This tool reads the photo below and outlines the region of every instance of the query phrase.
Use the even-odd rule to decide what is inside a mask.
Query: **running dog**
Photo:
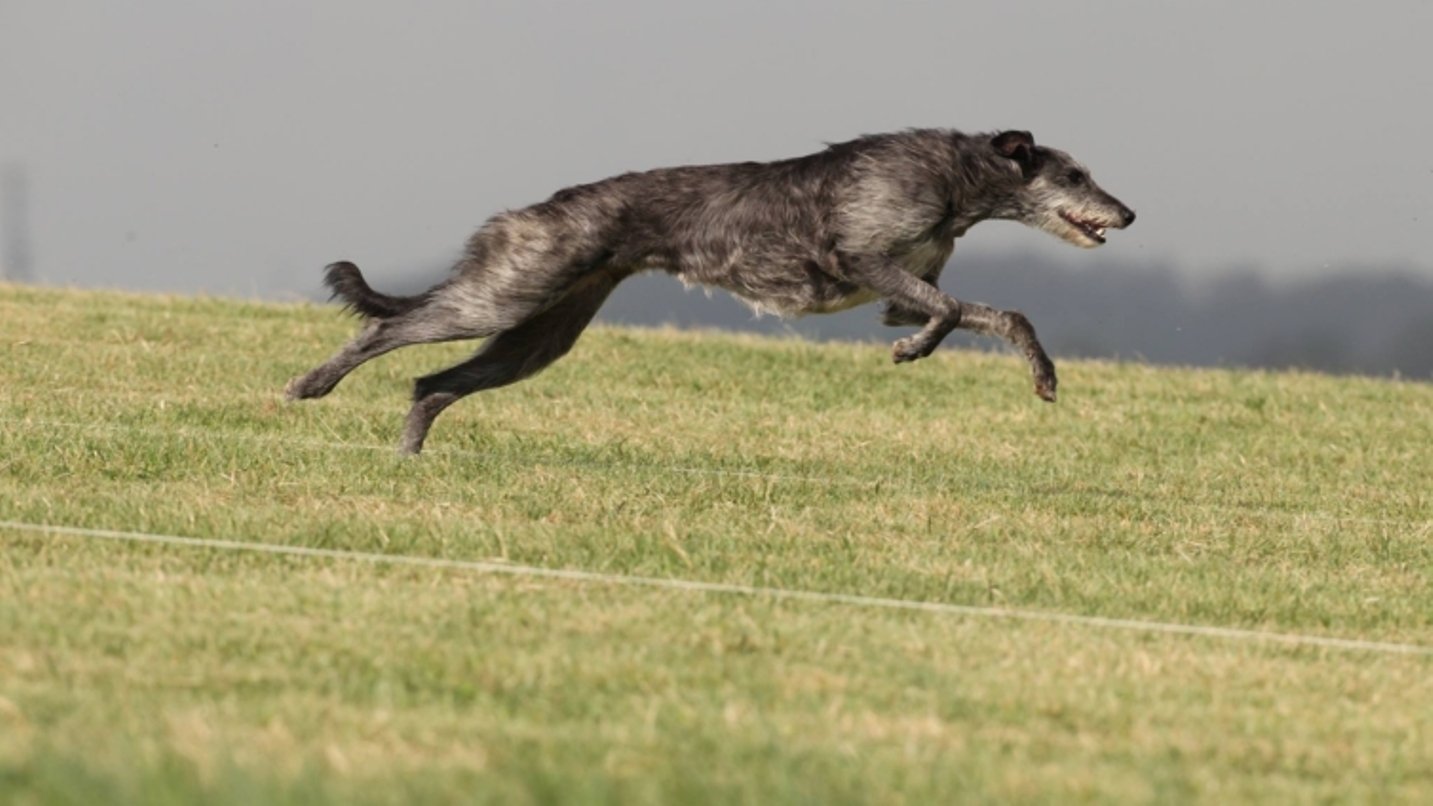
[[[1087,168],[1064,152],[1040,145],[1025,130],[971,135],[951,130],[914,130],[856,138],[810,155],[781,161],[678,167],[622,175],[561,190],[544,202],[494,216],[473,235],[450,277],[424,293],[405,298],[375,292],[351,262],[328,265],[324,283],[367,323],[359,335],[326,363],[290,381],[284,392],[289,400],[323,397],[360,364],[403,345],[488,338],[472,358],[417,380],[399,449],[402,454],[418,454],[437,415],[463,396],[529,378],[568,352],[616,285],[635,273],[660,269],[688,283],[725,288],[759,311],[791,316],[838,311],[882,298],[885,324],[922,326],[918,333],[894,342],[893,359],[897,364],[927,357],[954,328],[1005,338],[1024,354],[1031,367],[1037,396],[1055,401],[1056,372],[1025,315],[953,298],[936,287],[957,238],[983,219],[1010,219],[1051,233],[1079,247],[1105,244],[1107,230],[1126,228],[1136,213],[1094,183]]]

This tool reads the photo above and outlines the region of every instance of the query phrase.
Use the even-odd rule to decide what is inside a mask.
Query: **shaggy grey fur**
[[[955,299],[937,289],[937,280],[959,237],[980,220],[1017,220],[1086,248],[1104,244],[1106,230],[1132,224],[1136,214],[1095,184],[1086,168],[1064,152],[1036,145],[1027,131],[971,135],[949,130],[914,130],[859,138],[807,156],[774,162],[678,167],[624,175],[559,191],[545,202],[494,216],[473,235],[451,278],[420,295],[396,298],[370,289],[353,263],[337,262],[326,269],[326,285],[367,321],[363,331],[328,362],[287,384],[288,399],[321,398],[361,363],[399,347],[419,343],[491,337],[471,359],[417,380],[399,451],[418,453],[437,414],[465,395],[528,378],[568,352],[612,290],[633,273],[661,269],[689,283],[725,288],[761,311],[790,316],[836,311],[884,298],[883,322],[923,326],[918,333],[894,342],[893,357],[898,364],[927,356],[956,328],[1005,338],[1021,350],[1031,364],[1036,394],[1049,402],[1055,400],[1055,370],[1024,315]]]

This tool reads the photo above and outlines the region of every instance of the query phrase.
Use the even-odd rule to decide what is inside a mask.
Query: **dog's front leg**
[[[1028,318],[1016,311],[1001,311],[976,303],[962,302],[907,272],[897,263],[882,256],[866,255],[843,255],[840,264],[849,278],[875,291],[894,305],[930,317],[921,331],[893,344],[893,359],[897,364],[928,356],[951,331],[958,328],[1005,339],[1022,351],[1031,367],[1036,395],[1052,403],[1056,397],[1057,380],[1053,363],[1043,349]]]
[[[961,302],[962,316],[958,327],[963,330],[1003,338],[1019,349],[1026,357],[1031,367],[1036,395],[1048,402],[1055,402],[1057,381],[1054,365],[1045,352],[1037,337],[1033,326],[1027,317],[1018,311],[1000,310],[976,303]]]
[[[929,356],[946,336],[961,323],[961,302],[909,273],[899,264],[883,256],[862,254],[858,255],[841,255],[841,267],[849,279],[874,291],[889,302],[891,308],[915,313],[925,318],[923,329],[912,336],[896,341],[893,346],[893,360],[898,364]]]

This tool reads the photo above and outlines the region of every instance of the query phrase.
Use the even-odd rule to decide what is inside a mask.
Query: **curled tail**
[[[332,291],[332,297],[344,301],[346,308],[366,318],[386,319],[406,313],[419,307],[426,301],[426,293],[404,298],[374,291],[366,282],[357,266],[347,260],[329,264],[325,270],[324,284]]]

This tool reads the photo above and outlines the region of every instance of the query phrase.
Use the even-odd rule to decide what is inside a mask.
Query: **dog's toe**
[[[295,401],[312,397],[306,388],[304,382],[307,376],[298,376],[289,380],[284,388],[284,396],[287,401]]]

